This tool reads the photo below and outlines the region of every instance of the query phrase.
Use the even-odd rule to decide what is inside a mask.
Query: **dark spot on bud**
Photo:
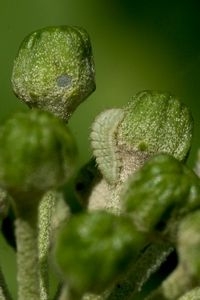
[[[67,88],[65,87],[70,87],[72,80],[71,76],[70,76],[66,74],[62,74],[64,75],[59,75],[61,76],[57,77],[57,84],[59,87],[63,87]]]

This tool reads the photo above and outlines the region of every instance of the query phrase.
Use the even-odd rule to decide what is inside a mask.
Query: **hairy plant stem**
[[[138,259],[134,264],[126,276],[116,283],[113,289],[109,295],[106,299],[109,300],[114,300],[134,298],[141,290],[144,284],[148,281],[152,274],[158,270],[161,265],[166,259],[171,252],[173,251],[173,247],[168,243],[161,242],[159,243],[155,243],[150,245],[146,250]]]
[[[18,300],[40,300],[39,281],[39,272],[38,249],[38,239],[37,216],[37,207],[32,207],[31,215],[30,219],[25,217],[19,213],[15,222],[15,229],[17,245],[17,271],[18,293]]]
[[[55,208],[55,200],[56,196],[55,192],[51,191],[48,191],[44,196],[40,203],[39,210],[39,235],[38,239],[39,257],[39,268],[40,274],[39,272],[40,288],[40,296],[42,300],[47,300],[49,297],[49,256],[48,258],[50,244],[51,228],[51,221],[53,212]]]

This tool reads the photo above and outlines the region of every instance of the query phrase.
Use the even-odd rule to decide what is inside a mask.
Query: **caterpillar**
[[[96,118],[92,126],[92,131],[90,136],[91,138],[91,144],[93,149],[93,153],[96,158],[96,161],[99,168],[107,182],[112,185],[115,184],[119,177],[121,164],[117,149],[117,144],[116,135],[118,126],[124,118],[124,111],[121,109],[109,109],[99,114]]]

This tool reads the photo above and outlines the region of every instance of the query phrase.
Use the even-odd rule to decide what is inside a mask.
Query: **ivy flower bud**
[[[121,147],[124,145],[132,151],[136,151],[154,153],[167,153],[173,156],[180,161],[184,160],[190,148],[191,142],[193,121],[190,113],[187,107],[181,103],[178,99],[167,93],[162,93],[154,91],[145,91],[137,94],[125,109],[125,116],[119,128],[118,136]]]
[[[67,121],[78,105],[95,90],[94,67],[93,59],[90,41],[88,34],[84,29],[78,27],[62,26],[57,27],[49,27],[38,30],[27,36],[22,43],[14,63],[12,78],[12,84],[14,93],[29,106],[52,112],[59,117]]]
[[[58,266],[69,288],[79,295],[87,292],[100,293],[113,284],[115,280],[127,270],[132,259],[136,258],[144,242],[144,236],[135,229],[130,219],[126,216],[117,216],[101,211],[96,211],[91,214],[83,213],[72,217],[61,231],[56,244],[55,251]]]
[[[121,196],[123,200],[126,211],[130,213],[135,224],[139,230],[149,232],[155,229],[160,230],[164,230],[170,218],[171,221],[176,223],[178,218],[183,217],[188,213],[196,209],[200,209],[200,181],[196,174],[180,162],[171,156],[164,154],[160,154],[148,160],[141,169],[128,179],[124,186]]]
[[[107,182],[112,185],[125,181],[127,177],[141,167],[147,159],[158,153],[166,153],[171,155],[181,161],[185,159],[190,148],[192,133],[193,121],[190,113],[187,107],[179,102],[180,101],[169,94],[152,91],[144,91],[135,95],[130,103],[124,109],[110,109],[100,114],[96,119],[93,125],[91,134],[92,146],[99,168]]]
[[[15,198],[23,198],[23,194],[27,197],[26,201],[37,196],[42,194],[51,188],[55,188],[65,182],[72,172],[73,167],[76,154],[76,148],[71,134],[65,124],[60,120],[51,114],[37,110],[31,110],[27,113],[18,113],[6,121],[4,125],[0,129],[0,185],[4,188]]]

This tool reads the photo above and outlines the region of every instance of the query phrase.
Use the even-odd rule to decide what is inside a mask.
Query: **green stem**
[[[12,298],[6,284],[4,276],[1,269],[0,270],[0,299],[3,300],[11,300]]]
[[[59,298],[61,295],[63,284],[64,283],[60,282],[57,287],[56,293],[55,294],[53,298],[53,300],[57,300],[61,298]]]
[[[47,300],[49,297],[49,259],[48,255],[49,253],[50,242],[51,228],[51,224],[52,214],[55,207],[55,200],[56,196],[54,192],[48,192],[43,198],[41,202],[40,201],[39,212],[39,236],[38,240],[39,250],[39,263],[40,275],[39,273],[41,299],[43,300]]]
[[[15,223],[16,229],[17,251],[17,263],[18,271],[17,269],[18,292],[18,300],[40,300],[39,281],[39,274],[38,251],[38,246],[37,237],[38,233],[37,226],[37,222],[33,221],[32,222],[18,216]]]
[[[67,286],[65,285],[64,284],[60,295],[58,299],[59,300],[82,300],[83,298],[83,297],[72,290]]]
[[[120,281],[116,284],[110,294],[106,299],[109,300],[121,300],[125,299],[134,298],[141,290],[143,286],[149,279],[152,274],[157,271],[166,258],[173,250],[172,246],[170,244],[162,242],[163,243],[155,243],[149,246],[145,252],[143,253],[133,266],[127,275]]]

